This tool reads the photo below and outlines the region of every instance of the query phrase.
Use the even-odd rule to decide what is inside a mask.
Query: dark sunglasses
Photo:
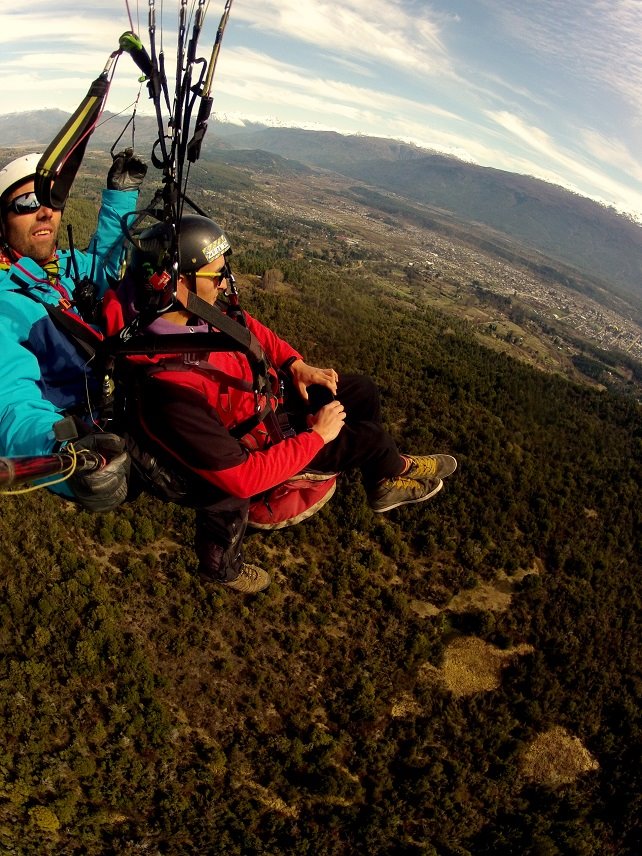
[[[40,209],[41,205],[34,191],[30,191],[19,195],[3,206],[3,210],[5,214],[11,211],[19,215],[36,212]],[[60,210],[53,208],[52,206],[52,210]]]

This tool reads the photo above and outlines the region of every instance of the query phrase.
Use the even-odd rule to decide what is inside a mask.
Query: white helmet
[[[15,159],[9,163],[0,170],[0,199],[15,186],[20,184],[32,178],[36,175],[36,169],[41,157],[41,153],[30,153],[32,154],[23,155]]]

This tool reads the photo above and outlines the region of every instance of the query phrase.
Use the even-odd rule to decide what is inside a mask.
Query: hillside
[[[194,511],[141,495],[111,514],[91,515],[43,491],[0,496],[0,852],[17,856],[364,856],[635,856],[642,851],[641,556],[642,538],[642,337],[625,301],[593,271],[541,255],[535,243],[459,214],[456,206],[495,198],[545,217],[559,234],[578,211],[565,199],[513,176],[489,176],[482,190],[478,174],[450,175],[451,162],[391,141],[247,129],[249,137],[223,126],[191,173],[190,195],[224,226],[235,249],[231,258],[243,306],[302,350],[311,363],[372,375],[381,390],[385,419],[401,450],[456,454],[460,467],[433,501],[380,515],[371,513],[358,474],[342,473],[334,499],[317,515],[294,529],[248,537],[246,557],[269,570],[274,580],[267,592],[248,598],[198,579],[193,548]],[[64,213],[79,246],[87,245],[114,135],[110,122],[97,131]],[[409,185],[402,196],[385,187],[396,172],[457,191],[450,208],[436,205]],[[142,120],[137,141],[147,153],[154,126]],[[299,156],[269,150],[271,138],[296,146]],[[5,122],[5,148],[26,144]],[[155,185],[152,169],[143,194],[148,200]],[[46,135],[47,117],[28,131]]]
[[[250,148],[276,152],[284,157],[341,172],[348,166],[373,161],[392,162],[424,158],[427,152],[416,146],[400,141],[363,135],[345,135],[336,132],[314,131],[292,128],[267,128],[249,124],[241,130],[236,126],[218,124],[213,127],[214,133],[234,148]]]
[[[111,514],[91,516],[45,493],[0,498],[0,620],[2,744],[0,770],[0,849],[15,854],[275,854],[463,854],[507,856],[549,853],[632,856],[640,851],[640,664],[642,417],[635,400],[575,385],[478,345],[470,326],[423,305],[420,292],[395,291],[368,271],[302,256],[287,229],[265,219],[246,220],[240,203],[226,210],[243,304],[320,364],[371,374],[382,388],[386,419],[402,449],[452,452],[461,465],[442,493],[426,504],[374,516],[355,475],[343,477],[335,498],[318,516],[294,529],[250,538],[246,555],[270,569],[276,581],[265,594],[249,599],[201,582],[194,574],[193,512],[143,497]]]
[[[469,164],[454,158],[432,153],[395,141],[292,129],[272,128],[239,133],[229,132],[224,139],[230,144],[263,149],[347,175],[388,191],[399,197],[414,200],[440,213],[447,212],[463,223],[489,226],[510,240],[540,253],[554,262],[569,265],[585,275],[596,277],[638,303],[642,300],[642,227],[610,209],[551,184],[529,177]]]
[[[451,216],[461,225],[492,230],[491,238],[514,253],[516,247],[541,256],[541,263],[570,268],[568,276],[588,278],[615,295],[642,306],[642,227],[608,208],[537,179],[470,164],[394,140],[288,128],[271,128],[249,123],[244,128],[236,124],[211,121],[203,153],[239,149],[261,150],[314,167],[332,170],[426,207],[426,216]],[[51,140],[66,118],[60,110],[0,115],[0,136],[4,146],[27,145],[44,146]],[[91,141],[91,147],[109,149],[128,119],[105,114],[106,121],[99,126]],[[149,147],[157,134],[153,118],[137,117],[136,136],[139,146]]]
[[[609,209],[555,186],[527,177],[471,165],[438,156],[432,156],[408,162],[373,161],[341,168],[346,174],[427,205],[447,210],[461,221],[485,224],[520,244],[549,257],[551,264],[560,263],[599,278],[638,303],[642,298],[642,226],[626,219]]]

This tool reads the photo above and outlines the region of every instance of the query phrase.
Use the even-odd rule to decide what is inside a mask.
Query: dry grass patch
[[[476,637],[462,637],[453,640],[446,649],[442,673],[447,687],[455,696],[465,696],[493,690],[500,686],[502,667],[515,656],[531,652],[533,647],[525,644],[504,650],[497,648]]]
[[[289,805],[282,799],[255,781],[244,781],[243,783],[246,788],[250,790],[257,801],[267,808],[268,810],[276,812],[292,819],[297,819],[299,815],[299,811],[298,807]]]
[[[523,752],[520,758],[521,773],[527,778],[541,784],[553,787],[571,783],[584,773],[598,769],[599,765],[577,737],[570,734],[560,726],[556,726],[539,735]]]
[[[512,596],[513,584],[504,574],[502,579],[499,575],[491,582],[479,583],[475,588],[463,590],[453,597],[447,606],[448,610],[457,613],[463,613],[475,610],[480,610],[496,612],[504,612],[509,608]]]
[[[409,606],[412,611],[422,618],[432,617],[438,615],[442,610],[430,602],[413,599],[410,602]]]
[[[393,702],[391,710],[391,716],[394,718],[398,718],[413,717],[418,715],[422,712],[420,707],[414,698],[410,693],[403,693]]]
[[[519,582],[527,575],[541,573],[541,563],[537,559],[532,568],[519,570],[509,577],[504,571],[499,571],[492,582],[484,582],[480,583],[472,589],[463,590],[453,597],[447,606],[448,610],[457,613],[462,613],[474,610],[482,610],[496,612],[504,612],[509,608],[515,586]]]

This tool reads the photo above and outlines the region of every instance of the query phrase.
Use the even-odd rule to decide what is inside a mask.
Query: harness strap
[[[42,305],[55,325],[69,335],[82,353],[89,359],[93,359],[99,351],[104,340],[102,334],[95,330],[78,315],[64,309],[59,305],[53,305],[45,301],[30,289],[23,286],[19,289],[21,294],[35,302]],[[65,305],[70,302],[66,300]],[[62,303],[64,298],[60,298]]]
[[[155,365],[145,367],[145,372],[148,376],[153,377],[167,371],[200,372],[208,376],[213,377],[220,381],[224,381],[227,386],[246,392],[253,392],[253,385],[246,381],[230,376],[204,361],[193,363],[182,360],[175,360],[169,359]],[[244,437],[265,421],[273,411],[270,399],[266,398],[266,403],[259,411],[228,430],[232,436],[239,440]]]
[[[146,373],[152,377],[166,370],[191,373],[192,372],[201,373],[207,376],[212,377],[230,387],[245,392],[253,392],[254,386],[248,381],[244,381],[227,374],[206,361],[193,362],[184,358],[180,360],[165,359],[161,362],[151,367],[146,367]]]
[[[252,357],[257,364],[262,362],[269,365],[265,352],[256,338],[247,327],[230,318],[216,306],[210,304],[191,291],[186,288],[180,290],[179,300],[187,310],[237,341],[248,355]]]
[[[268,411],[264,414],[257,406],[257,414],[252,420],[262,417],[255,424],[263,421],[273,442],[277,443],[284,439],[284,434],[271,401],[276,398],[272,391],[268,373],[270,366],[270,362],[258,340],[244,324],[231,319],[215,306],[210,304],[188,289],[182,283],[177,290],[177,297],[188,311],[225,333],[240,343],[250,362],[257,384],[256,395],[264,394],[268,403]]]
[[[183,361],[200,352],[239,351],[245,354],[250,364],[254,380],[253,389],[256,402],[256,412],[233,430],[235,437],[240,427],[244,436],[259,424],[264,423],[273,443],[277,443],[284,439],[284,433],[275,413],[276,396],[273,392],[269,372],[271,364],[259,341],[249,329],[226,316],[222,311],[179,284],[176,297],[188,311],[221,332],[175,334],[171,336],[159,334],[138,334],[129,328],[106,341],[106,351],[115,356],[121,356],[138,354],[147,356],[179,353],[185,355]],[[187,361],[187,369],[200,365],[199,361]],[[262,396],[265,400],[265,406],[259,402]],[[230,377],[225,374],[225,380],[229,383]]]

